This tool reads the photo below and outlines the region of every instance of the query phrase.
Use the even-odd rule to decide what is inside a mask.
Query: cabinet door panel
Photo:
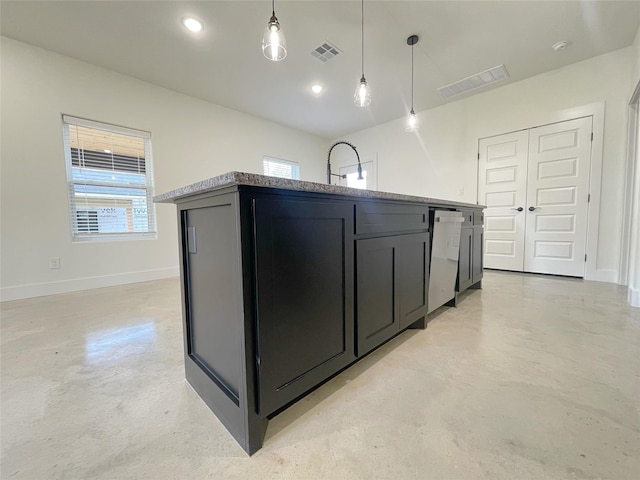
[[[240,329],[237,322],[242,316],[237,291],[239,268],[235,253],[237,249],[237,234],[233,227],[235,223],[234,205],[230,201],[224,204],[184,211],[182,215],[183,238],[192,237],[183,250],[186,294],[189,301],[186,311],[186,336],[187,358],[195,363],[237,406],[242,382],[242,358]]]
[[[302,201],[293,201],[257,199],[254,204],[255,226],[255,252],[257,287],[257,355],[260,392],[259,413],[264,417],[296,398],[354,360],[353,319],[353,245],[349,232],[353,232],[353,214],[350,205],[309,203]]]
[[[483,260],[484,230],[482,226],[474,227],[473,248],[472,273],[472,284],[474,284],[481,280],[483,276]]]
[[[473,228],[462,228],[461,231],[460,244],[459,265],[458,274],[457,291],[462,292],[472,285],[472,268],[473,244]]]
[[[395,237],[384,237],[357,241],[357,339],[358,345],[357,352],[359,356],[366,353],[394,335],[399,330],[398,321],[398,306],[395,294],[396,289],[395,283],[396,242]]]
[[[399,304],[399,317],[400,329],[407,327],[427,314],[429,258],[429,233],[420,233],[422,234],[404,235],[397,238],[397,262],[396,266],[397,286],[397,293]]]

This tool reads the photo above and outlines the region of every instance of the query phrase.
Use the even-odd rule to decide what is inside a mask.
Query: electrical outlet
[[[461,197],[464,196],[464,187],[463,187],[459,189],[459,193],[457,194]]]
[[[61,267],[61,261],[60,257],[50,257],[49,262],[49,269],[60,269]]]

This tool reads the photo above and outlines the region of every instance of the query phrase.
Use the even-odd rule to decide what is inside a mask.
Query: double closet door
[[[592,116],[581,118],[487,138],[479,139],[478,202],[487,206],[485,213],[485,235],[484,264],[486,268],[583,277],[585,269],[587,224],[592,135]]]

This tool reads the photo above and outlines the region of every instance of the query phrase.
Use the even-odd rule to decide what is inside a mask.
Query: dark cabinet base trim
[[[454,298],[449,302],[444,305],[450,306],[457,307],[459,302],[463,299],[468,295],[471,294],[468,290],[475,290],[482,289],[482,281],[478,281],[470,286],[462,292],[456,292]]]
[[[240,406],[240,401],[238,395],[225,385],[223,381],[213,372],[196,357],[195,355],[191,354],[190,356],[192,360],[204,373],[208,375],[211,380],[217,385],[220,390],[228,396],[230,400],[236,404],[236,406]]]
[[[320,367],[325,364],[334,361],[339,357],[344,355],[344,352],[341,352],[333,357],[329,358],[315,367],[303,373],[297,377],[276,388],[276,392],[289,387],[296,382],[302,379],[310,373],[317,367]]]

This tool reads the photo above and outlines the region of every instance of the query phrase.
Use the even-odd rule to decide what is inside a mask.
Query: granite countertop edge
[[[313,182],[281,178],[249,173],[233,171],[179,188],[153,197],[154,203],[173,203],[178,200],[191,196],[208,192],[231,186],[240,185],[264,187],[318,193],[324,193],[365,198],[395,200],[466,207],[473,208],[486,208],[481,205],[417,196],[370,190],[365,190],[334,185],[330,185]]]

